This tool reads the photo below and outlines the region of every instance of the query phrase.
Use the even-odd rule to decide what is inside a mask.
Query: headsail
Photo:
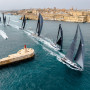
[[[74,59],[82,68],[83,70],[84,66],[84,42],[82,34],[80,27],[79,25],[80,37],[80,41],[78,49],[76,55]]]
[[[74,52],[76,47],[77,36],[78,32],[78,25],[77,28],[74,38],[68,51],[65,57],[72,61],[73,61]]]
[[[38,36],[40,36],[43,25],[43,18],[41,14],[39,12],[39,15],[37,25],[36,31],[38,34]]]
[[[61,46],[61,50],[62,50],[62,45],[63,45],[63,30],[62,31],[61,24],[59,24],[58,35],[57,35],[57,42],[56,43]],[[60,38],[59,38],[59,35],[60,35]],[[61,34],[61,35],[60,34]]]

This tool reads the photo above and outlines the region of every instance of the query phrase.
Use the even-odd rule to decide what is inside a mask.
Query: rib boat
[[[60,59],[66,64],[70,66],[70,68],[74,69],[75,70],[83,71],[84,69],[84,43],[83,36],[79,25],[78,23],[75,35],[73,40],[67,53],[68,54],[64,55],[66,56]],[[75,52],[76,45],[78,33],[79,30],[80,34],[80,39],[78,49],[76,53],[77,54],[74,54]],[[75,55],[75,56],[74,57],[74,55]]]
[[[25,44],[24,47],[25,48],[18,51],[18,52],[14,54],[8,55],[9,56],[1,59],[0,60],[0,66],[6,65],[12,63],[25,60],[29,58],[35,57],[34,56],[35,54],[34,49],[30,48],[27,48]]]

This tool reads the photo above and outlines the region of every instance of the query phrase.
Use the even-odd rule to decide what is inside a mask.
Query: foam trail
[[[36,43],[39,44],[38,41],[37,42],[34,38],[30,38]],[[26,31],[24,31],[28,36],[32,35]]]
[[[56,56],[57,60],[63,63],[63,64],[66,64],[68,67],[75,70],[78,70],[78,69],[73,68],[71,66],[65,63],[61,60],[62,57],[65,57],[65,55],[59,52],[58,50],[51,45],[51,42],[53,44],[53,42],[49,39],[48,38],[43,39],[43,38],[40,38],[40,37],[35,37],[32,35],[34,32],[31,31],[29,30],[27,30],[28,31],[28,35],[34,37],[36,40],[42,42],[43,44],[40,44],[43,48],[45,51],[48,51],[50,55],[51,54],[52,56]],[[53,48],[54,50],[57,51],[57,53],[54,52],[47,48],[44,45],[46,45],[49,46],[50,48]],[[45,44],[43,45],[43,44]],[[58,53],[58,54],[57,54]]]
[[[26,30],[29,32],[27,33],[34,34],[34,32],[30,30]]]
[[[60,59],[60,56],[47,48],[43,46],[43,48],[44,50],[49,52],[49,54],[51,54],[53,56],[59,57]]]
[[[46,40],[51,43],[52,43],[51,39],[50,39],[46,37],[45,36],[45,40]]]
[[[57,60],[61,62],[62,62],[61,59],[62,56],[63,58],[64,54],[57,52],[59,53],[56,53],[47,48],[43,46],[43,48],[44,50],[49,52],[49,54],[53,55],[51,56],[56,56]]]
[[[34,41],[35,40],[42,42],[41,46],[42,44],[42,47],[45,46],[44,48],[45,50],[45,47],[54,48],[52,49],[58,53],[60,57],[65,55],[61,53],[60,53],[57,48],[56,48],[51,45],[52,41],[50,39],[46,38],[44,39],[43,38],[32,36],[34,35],[31,35],[35,33],[29,30],[23,32],[27,33],[26,34],[32,37],[34,37]],[[47,39],[47,41],[45,40],[46,39]],[[56,55],[55,52],[54,54]],[[48,49],[46,49],[46,50],[47,50]],[[49,49],[49,51],[50,51],[50,50]]]
[[[30,27],[27,29],[32,30],[34,30]]]
[[[20,21],[10,20],[17,23],[18,22]]]
[[[68,67],[75,70],[79,70],[74,68],[73,68],[69,65],[65,63],[61,60],[61,56],[64,57],[62,56],[66,56],[65,55],[61,53],[57,54],[48,49],[43,46],[43,49],[48,52],[49,52],[50,55],[55,56],[56,56],[57,60],[63,63],[64,64],[68,65],[66,66]],[[60,55],[59,56],[59,54],[60,54]]]
[[[57,54],[48,49],[44,47],[43,48],[44,50],[48,52],[49,52],[50,55],[55,56],[56,56],[57,60],[63,63],[64,64],[66,63],[62,62],[61,57],[61,55],[59,54]]]
[[[4,31],[0,30],[0,35],[5,39],[9,38],[8,37]]]
[[[42,42],[42,44],[44,44],[49,47],[54,49],[55,51],[60,50],[52,46],[50,42],[45,40],[45,39],[38,37],[32,36],[34,35],[31,35],[35,33],[29,30],[28,30],[24,32],[26,33],[26,34],[34,38],[34,41],[36,39],[38,41]],[[48,40],[50,40],[49,38]]]
[[[36,37],[32,36],[35,38],[39,41],[41,42],[50,48],[54,49],[56,51],[60,50],[59,47],[58,47],[49,39],[47,38],[43,39],[45,38]],[[33,33],[34,34],[35,33],[29,30],[26,30],[30,33],[31,37]]]
[[[11,24],[10,26],[13,26],[11,27],[15,28],[19,30],[19,26]]]

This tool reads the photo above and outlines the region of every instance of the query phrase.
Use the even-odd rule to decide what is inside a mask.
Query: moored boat
[[[8,55],[9,56],[1,59],[0,60],[0,66],[6,65],[12,63],[24,60],[26,60],[26,59],[34,57],[35,54],[34,49],[30,48],[27,48],[25,44],[24,49],[19,50],[18,52],[14,54]]]

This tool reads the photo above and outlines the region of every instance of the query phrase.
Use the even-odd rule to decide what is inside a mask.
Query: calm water
[[[35,58],[31,61],[30,61],[23,63],[19,63],[13,66],[13,65],[6,67],[0,69],[0,90],[90,90],[90,23],[80,23],[80,25],[83,35],[85,43],[85,70],[82,72],[80,72],[72,70],[65,65],[60,62],[59,59],[60,55],[54,50],[49,47],[47,42],[45,46],[45,42],[41,42],[33,38],[29,35],[29,31],[33,31],[34,32],[36,28],[37,21],[32,21],[34,20],[28,21],[26,26],[25,31],[21,30],[19,30],[19,28],[21,25],[21,21],[19,20],[20,16],[8,15],[7,16],[7,21],[8,23],[8,18],[9,16],[11,20],[10,23],[11,26],[8,26],[4,27],[1,22],[0,25],[0,30],[3,30],[6,34],[8,37],[8,39],[6,40],[0,36],[0,58],[2,58],[8,56],[9,54],[16,53],[18,50],[23,48],[25,44],[30,48],[30,47],[35,49]],[[63,53],[66,53],[74,36],[77,24],[78,23],[74,23],[55,21],[44,21],[42,35],[45,39],[45,36],[50,42],[50,40],[54,42],[55,42],[58,28],[58,26],[61,22],[63,30],[64,34],[63,51]]]

